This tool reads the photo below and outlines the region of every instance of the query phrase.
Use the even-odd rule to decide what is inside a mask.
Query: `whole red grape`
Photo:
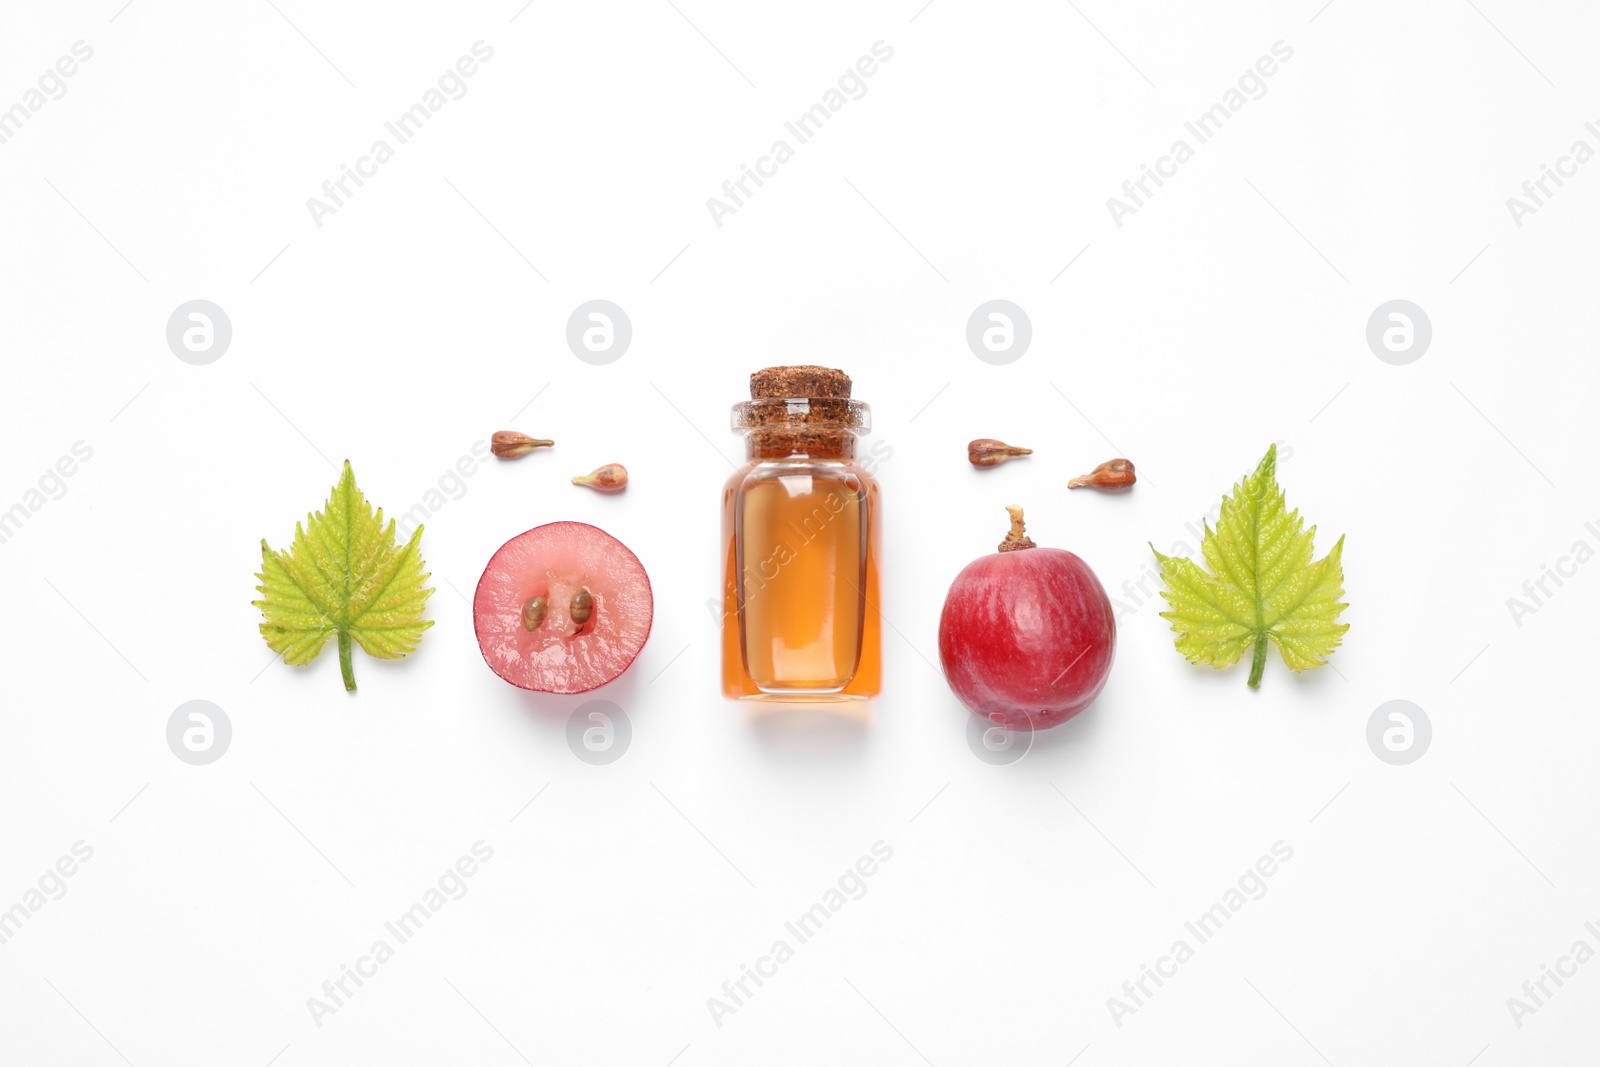
[[[1113,609],[1100,582],[1085,561],[1066,550],[1038,547],[1024,534],[1021,507],[1011,506],[1012,528],[1000,550],[973,561],[958,574],[947,593],[939,625],[939,655],[950,689],[971,712],[1008,729],[1041,729],[1059,724],[1086,708],[1104,687],[1114,658],[1116,633]]]

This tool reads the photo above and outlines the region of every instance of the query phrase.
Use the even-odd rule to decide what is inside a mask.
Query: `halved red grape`
[[[567,521],[538,526],[509,540],[491,558],[473,596],[474,625],[481,652],[492,671],[522,689],[565,694],[586,692],[614,680],[632,664],[649,636],[653,620],[653,598],[650,580],[635,554],[608,533],[586,523]]]

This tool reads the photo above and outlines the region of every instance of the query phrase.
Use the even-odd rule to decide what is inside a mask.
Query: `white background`
[[[1597,164],[1516,228],[1505,203],[1596,119],[1595,12],[1563,3],[1025,4],[817,2],[780,8],[691,0],[594,5],[105,2],[8,4],[0,21],[0,108],[14,103],[79,39],[95,55],[1,150],[1,508],[17,503],[78,440],[94,454],[0,551],[6,679],[0,769],[0,909],[17,902],[80,839],[94,855],[0,952],[0,1061],[22,1064],[969,1064],[1579,1064],[1594,1055],[1600,963],[1587,964],[1518,1028],[1505,1002],[1600,920],[1592,653],[1597,568],[1584,565],[1518,626],[1506,601],[1594,532]],[[718,695],[718,490],[740,448],[725,421],[751,370],[777,362],[825,362],[850,371],[885,443],[885,689],[866,722],[759,720]],[[1099,701],[1008,767],[981,762],[935,664],[937,611],[953,574],[1000,539],[1006,503],[1023,502],[1036,540],[1078,551],[1123,603],[1116,666]],[[1155,604],[1121,592],[1197,521],[1275,440],[1290,502],[1318,525],[1318,555],[1345,533],[1349,635],[1328,668],[1295,678],[1273,653],[1262,688],[1182,661]],[[555,450],[476,470],[426,525],[434,627],[404,662],[356,657],[357,694],[343,692],[333,648],[304,670],[274,662],[251,604],[260,537],[282,546],[349,457],[369,498],[397,515],[422,500],[477,442],[508,426],[557,440]],[[634,668],[599,694],[626,709],[632,747],[609,767],[574,758],[565,725],[584,698],[537,698],[504,685],[480,661],[466,600],[492,550],[519,530],[559,518],[596,522],[634,548],[655,582],[656,629]],[[1137,214],[1114,226],[1105,204],[1280,39],[1294,58]],[[315,226],[305,204],[480,39],[495,56],[345,207]],[[319,1027],[306,1003],[481,838],[495,854],[426,928]],[[895,54],[829,124],[719,229],[705,204],[881,39]],[[880,839],[894,851],[866,888],[719,1028],[707,1003]],[[1139,1011],[1115,1024],[1107,1005],[1280,839],[1294,858]],[[1432,317],[1433,346],[1409,367],[1380,363],[1363,338],[1371,310],[1399,297]],[[563,340],[568,315],[594,297],[626,308],[635,339],[615,364],[580,363]],[[967,316],[994,297],[1027,309],[1034,343],[1009,366],[980,363],[964,342]],[[166,348],[167,316],[196,297],[224,307],[235,338],[217,363],[190,367]],[[1435,739],[1420,762],[1390,767],[1367,749],[1367,717],[1396,697],[1426,709]],[[226,709],[234,740],[214,765],[180,763],[164,739],[171,711],[197,697]],[[1141,483],[1123,498],[1064,490],[1067,478],[1117,454],[1136,462]],[[962,447],[980,435],[1033,446],[1032,458],[976,473]],[[633,472],[626,495],[606,499],[566,480],[613,459]]]

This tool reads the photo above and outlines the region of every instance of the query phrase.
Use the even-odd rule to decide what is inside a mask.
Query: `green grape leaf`
[[[1161,613],[1178,635],[1175,646],[1190,662],[1220,668],[1235,664],[1246,650],[1254,648],[1248,686],[1258,689],[1265,665],[1268,640],[1277,646],[1286,665],[1296,672],[1322,666],[1349,627],[1336,621],[1343,609],[1342,536],[1324,559],[1312,562],[1315,526],[1305,530],[1298,511],[1288,511],[1275,475],[1276,451],[1274,444],[1256,468],[1224,498],[1215,531],[1207,523],[1201,547],[1210,574],[1187,558],[1165,556],[1155,550],[1166,587],[1161,593],[1172,609]]]
[[[358,487],[348,460],[322,511],[309,515],[304,525],[298,523],[291,549],[276,552],[262,539],[262,570],[257,576],[262,599],[251,602],[264,614],[259,629],[269,646],[291,665],[307,664],[317,657],[329,637],[337,634],[342,677],[347,691],[356,690],[351,660],[352,640],[371,656],[393,660],[411,652],[432,622],[422,618],[424,604],[434,590],[427,587],[419,546],[423,528],[419,524],[405,545],[397,549],[393,519],[385,526],[382,508],[375,512]]]

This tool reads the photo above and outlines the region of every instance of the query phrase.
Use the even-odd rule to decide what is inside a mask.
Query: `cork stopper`
[[[814,365],[771,366],[750,375],[750,391],[752,399],[775,398],[830,398],[847,399],[852,396],[852,380],[843,370]]]
[[[780,456],[798,453],[853,455],[855,433],[867,431],[871,419],[866,405],[851,399],[852,381],[843,370],[814,365],[772,366],[750,374],[751,401],[734,406],[734,430],[746,433],[753,456]]]

